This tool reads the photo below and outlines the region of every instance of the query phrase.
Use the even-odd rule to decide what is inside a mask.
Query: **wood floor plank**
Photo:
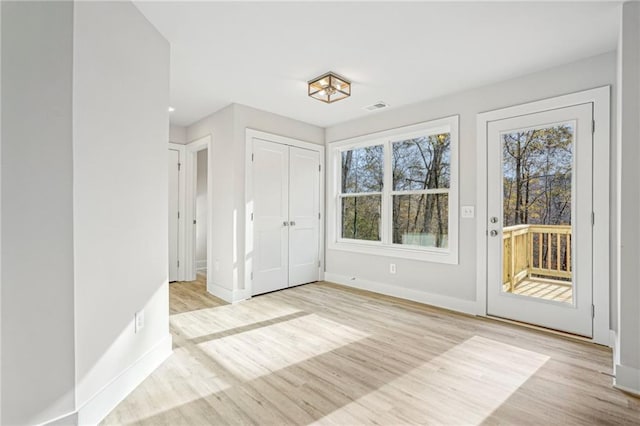
[[[231,306],[206,293],[203,277],[195,282],[170,284],[171,331],[174,337],[174,354],[113,411],[102,424],[181,425],[233,424],[279,425],[432,424],[559,424],[640,424],[640,400],[610,387],[612,358],[608,348],[502,322],[468,316],[412,302],[327,283],[310,284],[260,296]]]

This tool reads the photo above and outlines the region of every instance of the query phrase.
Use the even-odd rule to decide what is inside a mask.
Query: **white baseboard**
[[[337,274],[325,272],[325,280],[331,282],[346,286],[365,290],[418,302],[450,310],[468,314],[475,315],[477,310],[477,305],[476,301],[465,300],[442,295],[419,291],[414,289],[410,289],[384,283],[371,281],[358,278],[353,279],[349,277]]]
[[[233,294],[233,303],[234,303],[249,299],[251,296],[250,292],[246,289],[244,290],[235,290]]]
[[[78,425],[78,413],[74,411],[74,412],[67,414],[40,424],[39,426],[59,426]]]
[[[248,290],[231,290],[227,288],[223,287],[218,284],[208,281],[207,287],[207,291],[213,295],[229,303],[234,303],[242,301],[250,298],[250,293],[248,293]]]
[[[206,259],[204,260],[196,260],[195,265],[197,271],[206,271],[207,269],[207,261]]]
[[[640,369],[618,364],[615,364],[615,370],[614,387],[621,390],[640,396]]]
[[[220,285],[215,283],[208,279],[207,282],[207,291],[213,295],[227,302],[232,303],[234,300],[234,294],[233,290],[228,289]]]
[[[77,424],[82,425],[96,425],[101,421],[128,395],[158,367],[172,354],[172,339],[171,335],[167,335],[157,343],[146,353],[114,379],[81,407],[77,411]]]

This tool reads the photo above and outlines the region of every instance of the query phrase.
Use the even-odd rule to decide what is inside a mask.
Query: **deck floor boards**
[[[526,278],[518,284],[517,284],[513,292],[515,294],[524,295],[548,300],[552,300],[571,304],[573,301],[573,295],[571,283],[548,279]],[[504,285],[502,290],[507,291],[508,286]]]

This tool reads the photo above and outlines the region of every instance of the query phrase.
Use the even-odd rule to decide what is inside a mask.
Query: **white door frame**
[[[195,237],[194,239],[195,226],[193,222],[195,219],[195,211],[197,176],[197,156],[200,151],[207,149],[207,267],[207,284],[211,273],[213,254],[211,249],[213,242],[212,216],[213,208],[213,191],[212,154],[212,136],[209,134],[185,145],[185,167],[186,181],[185,204],[185,236],[184,241],[186,249],[185,252],[185,266],[184,270],[185,276],[188,281],[192,281],[196,279],[195,255]]]
[[[175,150],[179,152],[179,161],[181,165],[179,169],[179,212],[180,214],[178,222],[178,259],[179,265],[177,273],[177,277],[178,281],[183,281],[186,279],[185,270],[186,263],[185,252],[185,214],[185,195],[186,189],[184,160],[185,158],[185,146],[181,144],[171,143],[170,141],[168,149],[171,150]]]
[[[241,290],[242,295],[241,299],[247,299],[251,297],[252,293],[252,278],[253,246],[254,237],[252,216],[253,212],[252,204],[253,196],[252,144],[253,138],[257,138],[276,143],[312,150],[319,152],[320,156],[319,160],[321,169],[320,178],[320,210],[322,217],[319,229],[319,255],[320,259],[319,272],[319,280],[324,280],[325,251],[324,248],[325,238],[325,147],[317,144],[247,128],[245,136],[245,254],[244,289]]]
[[[593,238],[593,295],[594,313],[592,342],[611,346],[609,317],[610,305],[610,250],[609,232],[610,154],[610,85],[483,113],[477,115],[477,224],[476,228],[477,260],[477,306],[476,315],[487,316],[487,254],[488,232],[487,201],[487,124],[493,121],[592,102],[594,106],[593,113],[595,127],[593,137],[593,208],[594,215]]]

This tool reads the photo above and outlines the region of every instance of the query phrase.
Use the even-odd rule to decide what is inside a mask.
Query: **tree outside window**
[[[450,133],[442,133],[405,140],[392,143],[392,159],[393,187],[391,192],[393,211],[393,243],[426,247],[446,248],[448,244],[448,196],[450,181]]]

